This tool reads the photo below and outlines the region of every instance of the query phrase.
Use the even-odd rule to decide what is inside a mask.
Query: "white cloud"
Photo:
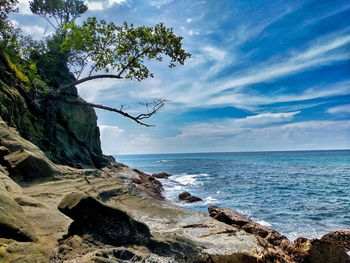
[[[117,143],[119,143],[119,142],[118,138],[123,134],[124,130],[116,126],[101,125],[99,126],[100,130],[101,140],[101,145],[103,150],[105,154],[111,154],[116,152],[115,148]]]
[[[192,22],[192,18],[187,18],[186,21],[188,23]]]
[[[45,28],[35,25],[31,26],[21,26],[21,30],[26,34],[30,35],[35,39],[41,39],[43,38],[45,34],[49,33],[50,32],[46,32]]]
[[[350,104],[346,104],[344,105],[333,107],[328,109],[327,112],[333,114],[346,113],[350,113]]]
[[[19,0],[17,5],[19,9],[20,10],[18,10],[20,14],[27,15],[33,15],[33,14],[30,9],[29,0]]]
[[[88,1],[90,2],[87,2],[88,9],[92,11],[99,11],[105,9],[105,7],[102,2],[90,1],[92,2]]]
[[[89,10],[94,11],[99,11],[110,8],[111,7],[115,4],[120,5],[127,4],[128,0],[108,0],[104,1],[87,1],[87,3]]]
[[[224,95],[211,98],[212,99],[207,100],[207,105],[233,105],[240,108],[250,109],[257,105],[265,105],[274,103],[302,101],[320,98],[334,96],[350,94],[350,81],[343,81],[345,82],[334,83],[330,85],[321,86],[317,86],[306,89],[299,93],[283,94],[271,96],[267,95],[259,95],[246,93],[238,91],[237,93]]]
[[[332,149],[346,149],[350,148],[350,121],[308,121],[276,125],[268,127],[239,127],[234,121],[229,127],[227,120],[210,125],[207,123],[191,125],[184,127],[180,135],[160,139],[147,134],[142,133],[137,135],[127,136],[124,132],[123,136],[117,137],[109,142],[109,149],[114,149],[108,154],[148,153],[185,152],[238,151],[291,150],[309,150]]]

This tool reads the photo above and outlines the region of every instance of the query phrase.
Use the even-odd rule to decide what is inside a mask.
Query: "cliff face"
[[[51,100],[35,99],[36,87],[24,82],[16,75],[16,71],[10,61],[1,53],[0,60],[0,117],[11,126],[16,128],[22,137],[30,141],[39,147],[50,159],[56,163],[69,165],[74,167],[85,168],[100,167],[104,166],[108,163],[102,154],[100,144],[100,134],[97,125],[97,116],[92,108],[79,105],[68,104],[57,100]],[[77,94],[76,88],[72,88],[70,91],[73,100],[83,100]],[[67,78],[73,78],[68,73]]]

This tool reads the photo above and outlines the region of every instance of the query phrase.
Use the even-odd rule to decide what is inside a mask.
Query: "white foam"
[[[196,179],[195,177],[199,176],[195,174],[182,174],[184,175],[177,176],[173,179],[177,182],[181,184],[186,186],[187,185],[192,185],[196,184]]]
[[[263,226],[267,227],[271,227],[272,225],[270,223],[263,220],[255,219],[253,217],[253,221]]]
[[[158,160],[155,162],[168,163],[166,162],[171,162],[174,160]]]
[[[204,201],[203,199],[205,205],[210,204],[216,203],[217,201],[218,200],[212,197],[213,196],[209,196],[205,198],[204,197]]]

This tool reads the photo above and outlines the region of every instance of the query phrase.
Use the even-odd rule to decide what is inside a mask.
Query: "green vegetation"
[[[31,0],[30,7],[32,12],[44,18],[55,29],[55,33],[43,41],[34,41],[30,37],[21,35],[18,29],[14,28],[8,20],[8,13],[16,11],[15,7],[17,0],[5,0],[5,8],[0,10],[1,21],[0,25],[3,30],[0,41],[2,53],[6,52],[10,57],[7,61],[12,61],[12,68],[23,82],[36,83],[39,91],[45,91],[42,81],[51,87],[51,94],[43,92],[44,98],[57,99],[67,103],[74,104],[71,99],[65,96],[67,90],[81,83],[95,79],[103,78],[144,80],[154,76],[144,62],[151,60],[162,61],[165,56],[170,58],[170,68],[183,64],[190,55],[182,47],[182,37],[174,35],[172,28],[167,28],[161,23],[151,27],[142,26],[138,27],[125,22],[120,26],[90,16],[78,26],[76,19],[86,12],[87,7],[82,0]],[[85,105],[115,112],[133,120],[142,125],[151,126],[141,121],[150,117],[163,107],[165,99],[157,99],[145,104],[148,112],[133,116],[121,110],[91,103],[85,103]]]

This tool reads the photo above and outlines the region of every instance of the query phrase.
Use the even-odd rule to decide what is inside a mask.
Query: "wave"
[[[158,160],[155,162],[165,163],[175,161],[173,160]]]

